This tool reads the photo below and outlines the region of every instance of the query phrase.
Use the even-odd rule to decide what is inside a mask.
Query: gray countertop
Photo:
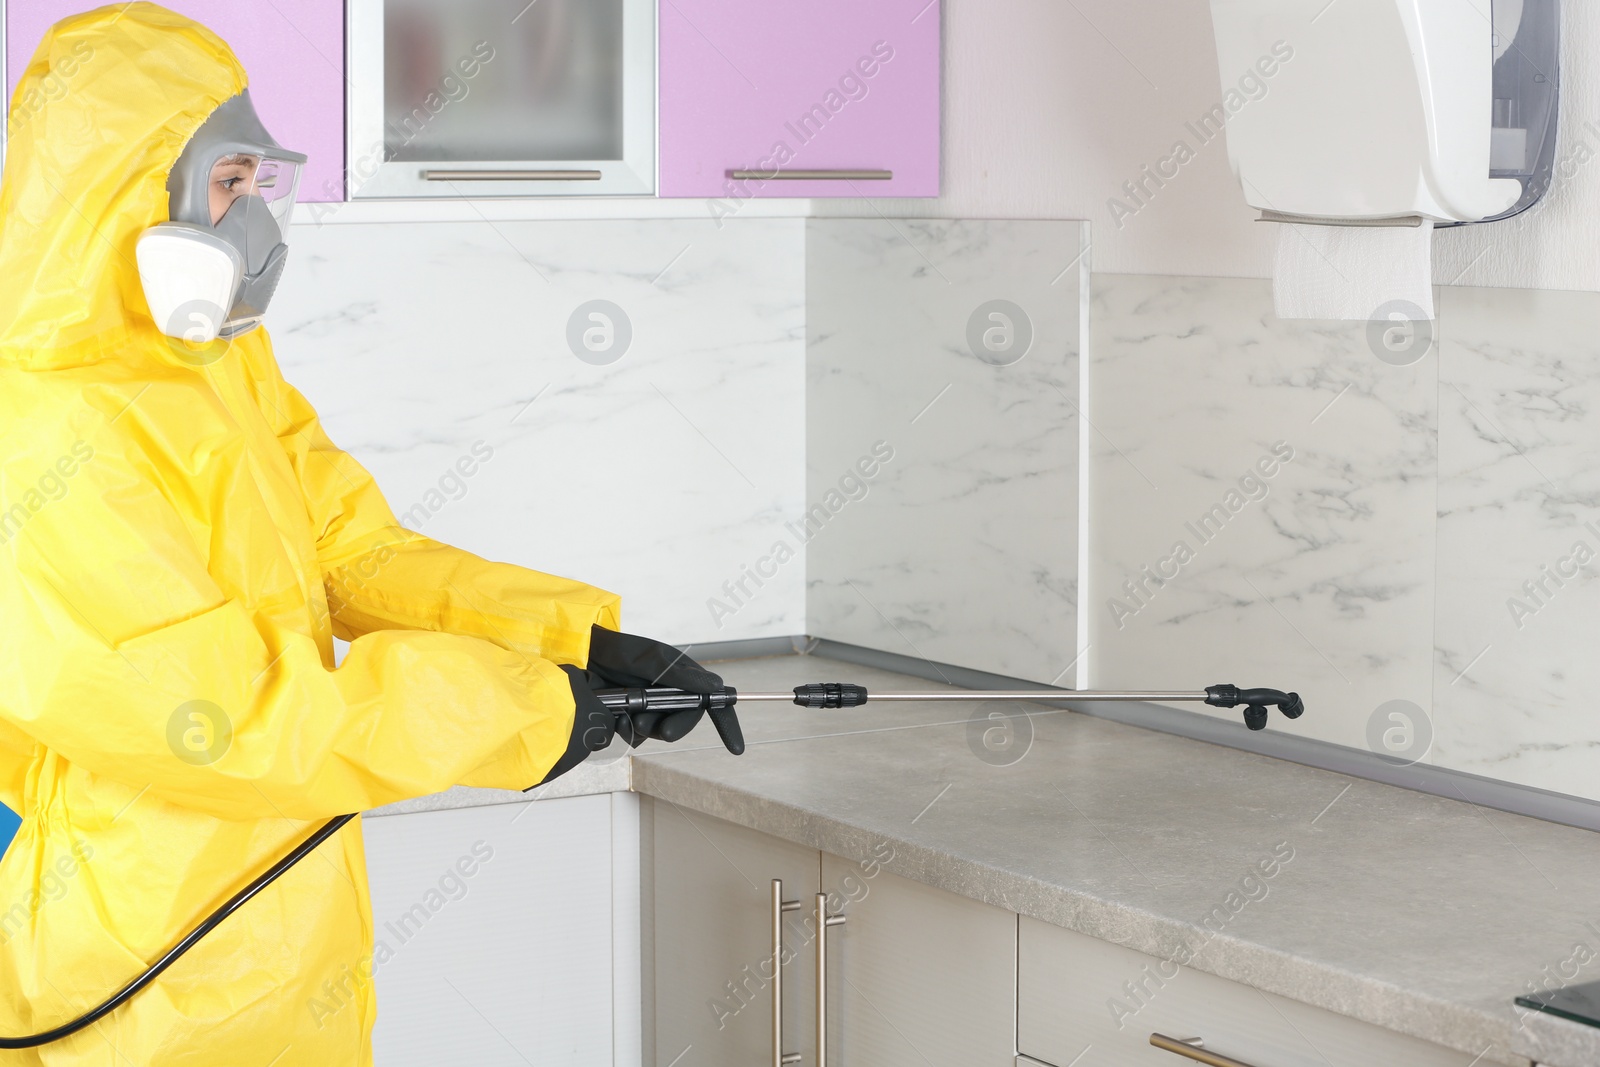
[[[1524,1064],[1536,1058],[1564,1067],[1600,1064],[1600,1030],[1533,1013],[1524,1021],[1511,999],[1571,958],[1578,943],[1600,957],[1600,835],[1072,713],[1031,707],[1032,743],[990,753],[969,720],[980,704],[936,703],[812,713],[779,706],[745,715],[749,751],[737,760],[710,746],[653,752],[633,760],[633,788],[647,795],[850,859],[866,860],[883,841],[895,847],[889,870],[921,882],[1154,955],[1209,936],[1200,921],[1224,901],[1256,863],[1286,845],[1294,856],[1267,885],[1267,895],[1234,913],[1194,960],[1199,969],[1458,1050],[1487,1063]],[[771,690],[833,677],[907,689],[929,689],[925,682],[806,657],[719,664],[732,685]],[[1294,728],[1275,715],[1270,729]]]
[[[1600,979],[1600,838],[1596,834],[1067,712],[1031,706],[1004,749],[991,752],[970,720],[980,704],[940,702],[820,712],[772,704],[739,709],[750,748],[742,758],[729,758],[708,730],[672,747],[653,744],[586,770],[560,794],[625,788],[849,859],[869,860],[876,845],[894,846],[893,873],[1156,956],[1170,956],[1181,941],[1206,944],[1191,964],[1201,970],[1464,1052],[1463,1063],[1600,1065],[1600,1030],[1515,1008],[1511,998],[1559,971],[1581,944],[1592,959],[1579,980]],[[786,689],[803,681],[846,680],[887,688],[934,689],[924,681],[807,656],[719,663],[723,676],[742,689]],[[1292,859],[1214,934],[1200,924],[1273,850],[1293,849]],[[527,799],[521,794],[463,790],[410,803],[420,808]],[[1275,715],[1271,729],[1293,729]]]

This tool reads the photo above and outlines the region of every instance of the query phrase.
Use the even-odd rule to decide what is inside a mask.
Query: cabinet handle
[[[893,170],[851,169],[789,170],[775,168],[770,171],[744,169],[728,171],[729,177],[738,180],[759,180],[763,181],[780,180],[892,180]]]
[[[1220,1054],[1208,1051],[1202,1047],[1200,1038],[1177,1039],[1153,1032],[1148,1040],[1151,1045],[1197,1062],[1213,1067],[1253,1067],[1249,1063]]]
[[[830,927],[846,923],[844,914],[827,914],[827,895],[819,892],[816,896],[817,946],[816,962],[817,998],[816,1020],[817,1024],[817,1067],[827,1067],[827,942],[826,931]]]
[[[784,901],[781,880],[773,879],[771,883],[771,925],[773,954],[772,1001],[772,1031],[773,1067],[778,1067],[797,1062],[802,1058],[800,1053],[782,1053],[782,958],[783,954],[782,921],[783,913],[798,910],[800,906],[800,900]]]
[[[426,181],[596,181],[603,177],[600,170],[533,170],[425,170],[422,175]]]

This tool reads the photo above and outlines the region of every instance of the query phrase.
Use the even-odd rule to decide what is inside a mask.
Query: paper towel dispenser
[[[1559,0],[1493,0],[1491,18],[1479,4],[1454,0],[1211,0],[1219,64],[1225,85],[1252,74],[1260,93],[1224,95],[1228,156],[1248,202],[1274,220],[1379,225],[1426,219],[1445,225],[1494,220],[1524,211],[1546,192],[1554,169],[1558,94]]]

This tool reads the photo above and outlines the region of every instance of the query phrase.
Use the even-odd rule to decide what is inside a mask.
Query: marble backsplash
[[[1078,688],[1190,688],[1221,681],[1299,688],[1310,706],[1297,734],[1600,800],[1592,694],[1600,685],[1600,583],[1600,447],[1584,425],[1600,404],[1600,294],[1444,287],[1434,336],[1396,340],[1354,324],[1277,321],[1266,280],[1095,275],[1083,365],[1084,229],[1077,222],[751,219],[715,224],[690,220],[300,225],[270,324],[284,372],[317,404],[333,437],[371,467],[407,524],[478,553],[592,581],[624,594],[626,625],[680,643],[810,634]],[[974,355],[973,312],[997,299],[1022,308],[1032,334],[1024,359]],[[978,314],[977,340],[1005,335],[1007,319]],[[808,537],[807,514],[831,502],[826,530]]]
[[[484,221],[300,226],[271,325],[284,373],[313,400],[334,438],[371,468],[405,524],[484,555],[589,580],[624,594],[626,626],[681,643],[811,634],[1067,685],[1077,656],[1079,354],[1087,287],[1085,228],[1080,222],[766,219],[518,222]],[[1020,319],[982,315],[977,343],[1019,346],[978,358],[967,335],[979,305],[1002,298],[1023,309]],[[830,508],[822,537],[815,507]],[[585,338],[622,352],[588,351]]]
[[[1442,304],[1437,598],[1433,714],[1437,764],[1547,789],[1600,800],[1600,719],[1594,702],[1600,691],[1600,584],[1591,580],[1600,574],[1600,428],[1600,293],[1495,289],[1445,289]]]
[[[486,556],[590,581],[623,595],[625,626],[677,643],[791,635],[805,632],[804,562],[780,568],[731,615],[714,607],[804,508],[804,227],[799,219],[743,219],[724,222],[658,220],[299,225],[292,234],[291,261],[268,323],[286,376],[314,402],[334,439],[370,467],[404,524]]]
[[[1600,405],[1600,294],[1442,287],[1438,320],[1417,336],[1387,334],[1361,323],[1284,322],[1274,318],[1268,281],[1102,275],[1094,277],[1087,416],[1090,421],[1087,683],[1095,687],[1186,687],[1220,681],[1300,689],[1310,709],[1298,723],[1273,727],[1378,753],[1397,762],[1419,761],[1600,800],[1600,778],[1592,772],[1600,740],[1590,700],[1600,682],[1600,662],[1588,649],[1600,627],[1600,555],[1600,449],[1585,422]]]
[[[807,222],[807,519],[808,633],[905,655],[1050,683],[1072,685],[1077,652],[1079,389],[1082,307],[1086,289],[1086,225],[1078,222],[872,219],[813,219]]]
[[[1404,699],[1425,707],[1432,679],[1431,641],[1437,361],[1429,356],[1409,367],[1391,366],[1371,354],[1362,323],[1289,323],[1273,317],[1270,283],[1253,280],[1096,275],[1093,285],[1088,417],[1091,421],[1088,676],[1092,688],[1196,689],[1221,682],[1299,691],[1311,709],[1293,731],[1344,745],[1365,745],[1366,713],[1389,700]]]

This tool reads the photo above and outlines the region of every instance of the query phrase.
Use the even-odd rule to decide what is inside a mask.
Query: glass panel
[[[426,162],[605,160],[622,159],[623,0],[384,0],[385,147],[388,160]]]
[[[295,162],[263,157],[257,167],[252,191],[263,197],[280,229],[285,229],[294,205],[300,176],[300,166]]]
[[[1591,982],[1515,997],[1515,1003],[1521,1006],[1548,1012],[1573,1021],[1600,1027],[1600,982]]]

